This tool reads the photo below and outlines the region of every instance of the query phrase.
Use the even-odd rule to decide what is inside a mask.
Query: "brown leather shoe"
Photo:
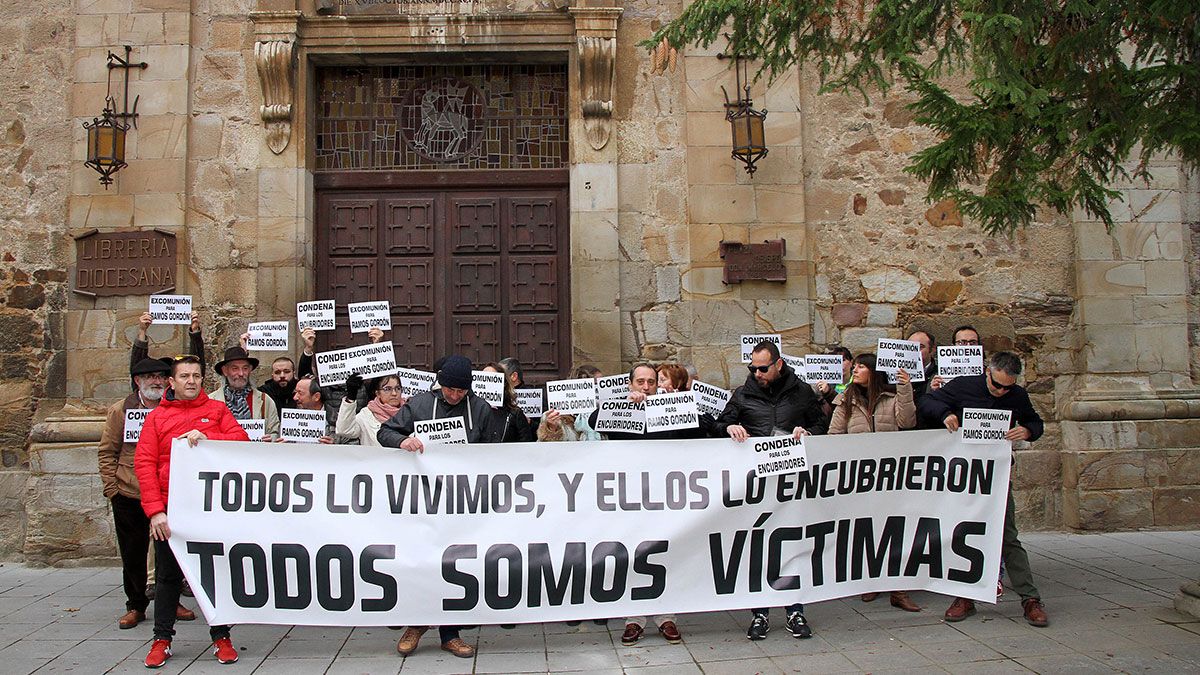
[[[679,644],[682,640],[682,636],[675,623],[671,621],[665,621],[657,628],[668,644]]]
[[[1048,617],[1043,605],[1039,598],[1027,598],[1022,601],[1025,620],[1031,625],[1037,627],[1044,627],[1048,625]]]
[[[907,592],[901,591],[894,591],[890,593],[890,604],[894,607],[901,609],[908,612],[921,612],[921,607],[914,602],[910,597]]]
[[[880,593],[876,592],[871,592],[867,593],[863,593],[860,597],[863,602],[871,602],[877,599]]]
[[[627,623],[621,638],[622,644],[627,646],[635,644],[640,640],[644,632],[644,628],[634,623]]]
[[[146,618],[145,613],[137,610],[129,610],[128,612],[119,618],[118,623],[119,629],[131,629],[135,627]]]
[[[976,610],[974,602],[964,598],[955,598],[951,605],[946,611],[944,615],[945,622],[958,622],[974,614]]]
[[[424,633],[428,630],[428,626],[420,627],[413,626],[407,628],[397,644],[397,651],[402,655],[407,656],[411,654],[416,650],[420,640]]]
[[[181,604],[178,604],[176,610],[176,619],[180,621],[194,621],[196,618],[196,614],[191,610]]]
[[[460,638],[454,638],[441,644],[441,649],[448,652],[457,657],[462,658],[470,658],[475,655],[476,650]]]

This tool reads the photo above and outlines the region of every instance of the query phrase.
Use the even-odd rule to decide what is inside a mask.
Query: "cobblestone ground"
[[[241,656],[238,663],[222,667],[211,655],[203,622],[179,623],[172,657],[163,672],[286,674],[505,673],[534,672],[641,673],[922,672],[981,673],[1018,672],[1200,672],[1200,622],[1173,610],[1172,599],[1182,581],[1200,577],[1200,531],[1089,535],[1042,533],[1024,536],[1051,621],[1049,628],[1032,628],[1022,620],[1019,600],[1009,591],[997,606],[981,606],[978,615],[952,625],[940,620],[949,600],[927,593],[912,594],[926,610],[912,615],[889,607],[885,595],[869,605],[855,598],[811,605],[807,614],[817,633],[810,640],[793,640],[782,628],[782,616],[775,610],[773,630],[766,641],[750,642],[745,637],[747,612],[717,612],[679,617],[684,644],[668,645],[653,631],[633,648],[620,645],[621,620],[612,620],[607,628],[588,622],[573,628],[561,623],[522,625],[508,631],[491,625],[462,635],[480,649],[476,659],[458,659],[438,650],[435,631],[428,634],[417,653],[404,660],[394,651],[399,632],[381,628],[326,628],[279,626],[238,626],[232,634]],[[116,619],[124,611],[119,572],[113,568],[40,569],[0,564],[0,673],[141,673],[152,630],[149,622],[130,630],[117,630]]]

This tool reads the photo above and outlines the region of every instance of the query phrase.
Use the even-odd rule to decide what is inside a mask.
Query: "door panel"
[[[337,187],[321,189],[317,201],[316,253],[317,269],[316,298],[332,297],[337,301],[339,329],[319,334],[318,350],[366,343],[366,336],[348,334],[346,304],[383,298],[391,301],[393,330],[391,336],[399,365],[428,369],[438,357],[458,352],[479,364],[515,355],[525,367],[527,381],[538,382],[566,375],[571,365],[566,188],[520,188],[510,178],[494,189],[422,189],[353,187],[353,174],[346,174]]]

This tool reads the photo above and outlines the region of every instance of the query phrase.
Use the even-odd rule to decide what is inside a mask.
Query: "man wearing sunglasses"
[[[929,392],[918,401],[919,414],[929,424],[939,424],[954,433],[959,429],[963,408],[980,408],[1012,411],[1012,426],[1006,435],[1009,441],[1034,441],[1042,435],[1044,428],[1042,419],[1033,408],[1026,390],[1015,383],[1022,372],[1022,363],[1014,353],[1001,351],[990,355],[983,375],[957,377],[936,390]],[[1027,553],[1019,540],[1010,483],[1004,525],[1002,553],[1011,584],[1022,600],[1024,617],[1029,624],[1039,627],[1048,626],[1048,618],[1033,579]],[[945,620],[951,622],[960,621],[975,613],[974,602],[957,597],[945,614]]]
[[[727,435],[738,442],[744,442],[747,438],[786,435],[825,434],[828,424],[817,393],[783,361],[778,348],[772,341],[762,341],[754,347],[748,367],[749,373],[744,384],[735,390],[716,424],[717,436]],[[811,638],[812,630],[803,613],[803,604],[795,603],[786,608],[785,627],[794,638]],[[769,630],[768,608],[756,608],[746,637],[751,640],[764,640]]]

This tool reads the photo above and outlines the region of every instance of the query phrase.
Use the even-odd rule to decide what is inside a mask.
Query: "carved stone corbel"
[[[256,33],[255,58],[263,99],[260,114],[267,132],[267,145],[274,154],[281,154],[289,144],[293,117],[294,61],[297,25],[300,12],[255,12],[250,14],[255,23]]]
[[[612,118],[614,108],[613,95],[616,67],[616,32],[617,22],[622,12],[621,7],[571,7],[570,12],[576,21],[576,39],[577,43],[581,109],[587,140],[594,151],[606,147],[611,134]]]

